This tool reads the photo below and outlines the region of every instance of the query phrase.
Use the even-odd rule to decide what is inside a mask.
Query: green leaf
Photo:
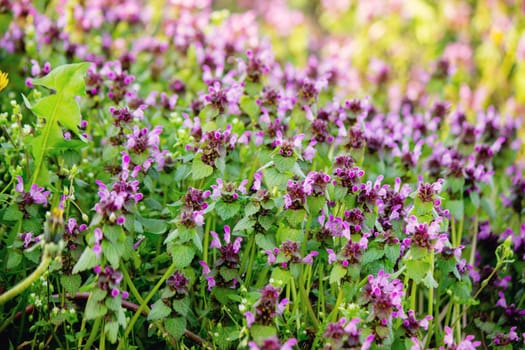
[[[274,241],[265,235],[258,233],[257,233],[255,237],[255,240],[258,247],[265,250],[272,250],[276,246]]]
[[[425,286],[430,289],[431,288],[437,288],[438,286],[438,284],[434,278],[430,271],[428,271],[425,277],[422,281]]]
[[[159,299],[154,303],[152,308],[148,315],[148,320],[154,320],[163,319],[169,316],[172,310],[164,303],[162,299]]]
[[[97,265],[98,261],[97,257],[95,253],[91,247],[86,247],[84,251],[75,265],[72,271],[73,274],[92,268]]]
[[[255,219],[252,219],[248,217],[245,217],[243,218],[237,222],[238,223],[234,226],[233,231],[234,232],[252,229],[256,221]]]
[[[183,335],[186,329],[186,319],[182,317],[179,317],[175,318],[170,318],[165,321],[165,326],[166,330],[171,336],[177,340],[181,338]]]
[[[247,96],[243,95],[240,100],[240,106],[243,111],[251,117],[253,118],[257,116],[258,110],[259,107],[254,99]]]
[[[409,260],[407,261],[406,262],[407,272],[406,272],[409,277],[414,280],[416,284],[420,284],[427,274],[430,268],[430,264],[428,262],[420,260]]]
[[[195,182],[195,180],[199,180],[210,176],[213,172],[213,167],[204,163],[200,158],[196,157],[193,161],[192,166],[192,178]]]
[[[271,168],[264,170],[263,176],[265,181],[270,189],[274,187],[280,188],[281,189],[285,189],[286,187],[287,182],[289,178],[286,174],[283,174],[272,168]]]
[[[384,249],[374,248],[374,247],[366,250],[363,255],[362,262],[363,265],[369,264],[369,263],[380,259],[385,255],[385,251]]]
[[[183,268],[191,264],[195,254],[195,250],[191,247],[183,245],[174,245],[170,248],[170,252],[172,256],[173,261],[177,268]]]
[[[336,283],[339,285],[342,279],[346,276],[347,270],[342,265],[338,264],[334,264],[331,271],[330,276],[330,284]]]
[[[19,210],[17,205],[10,205],[6,210],[3,215],[2,219],[5,221],[17,221],[23,217],[23,213]]]
[[[66,292],[70,294],[70,295],[74,295],[79,289],[82,281],[81,280],[81,276],[79,275],[62,275],[60,279],[62,285]]]
[[[111,243],[115,243],[123,241],[125,237],[125,234],[123,229],[122,226],[118,225],[113,225],[105,224],[102,230],[105,238],[107,238]]]
[[[446,208],[449,209],[450,213],[454,215],[457,220],[463,220],[464,212],[464,204],[463,200],[450,200],[446,202]]]
[[[308,210],[311,215],[317,215],[323,207],[326,202],[326,198],[323,196],[309,196],[306,201]]]
[[[149,232],[155,234],[161,234],[167,231],[167,225],[165,220],[157,219],[141,218],[140,220],[143,226],[145,232]]]
[[[177,312],[180,316],[186,317],[190,311],[191,309],[190,310],[189,300],[186,298],[182,299],[173,299],[172,302],[172,306],[173,310]]]
[[[258,203],[249,202],[245,207],[245,215],[248,216],[254,215],[256,213],[260,210],[260,207]]]
[[[241,206],[239,202],[227,203],[226,203],[222,201],[218,201],[215,206],[215,210],[220,217],[224,220],[227,220],[235,216],[240,210]]]
[[[101,245],[102,247],[102,251],[104,255],[109,262],[112,267],[117,268],[119,267],[119,262],[124,250],[122,244],[116,243],[111,243],[111,242],[107,240],[103,240]]]
[[[280,227],[278,231],[277,230],[276,238],[279,243],[285,242],[285,241],[289,240],[291,241],[302,242],[304,238],[304,233],[303,231],[299,229],[295,229],[287,227]]]
[[[273,158],[274,163],[277,169],[280,173],[283,173],[287,171],[291,171],[296,161],[294,157],[284,157],[278,154],[276,154]]]
[[[112,344],[116,343],[118,336],[119,326],[118,322],[114,321],[109,321],[111,322],[106,322],[104,326],[104,330],[106,334],[107,338]]]
[[[384,248],[385,255],[388,260],[392,262],[396,262],[400,255],[400,245],[398,244],[395,245],[386,245]]]
[[[237,270],[236,269],[232,269],[226,268],[222,267],[219,272],[222,278],[227,282],[231,281],[235,278],[239,279],[239,274]]]
[[[285,217],[291,226],[294,227],[298,226],[300,224],[305,221],[305,218],[306,212],[303,208],[298,210],[287,210],[283,213]]]
[[[256,343],[260,344],[261,343],[266,339],[271,337],[276,336],[277,332],[275,328],[276,327],[271,326],[255,325],[253,325],[250,331]]]
[[[85,95],[85,85],[84,78],[91,63],[78,63],[60,66],[54,69],[46,76],[32,81],[34,85],[38,85],[46,87],[55,91],[55,93],[40,99],[34,105],[30,105],[26,99],[26,105],[38,117],[46,119],[45,125],[38,136],[34,137],[30,143],[35,164],[31,183],[38,183],[42,185],[47,185],[48,181],[47,174],[40,175],[41,170],[44,166],[44,158],[58,143],[64,140],[60,125],[69,129],[80,136],[78,126],[81,121],[80,109],[75,97]]]
[[[274,270],[273,268],[271,275],[271,279],[276,282],[281,281],[283,285],[286,285],[290,280],[292,276],[289,270],[284,270],[280,268],[275,268]]]
[[[107,313],[107,306],[103,302],[108,292],[100,289],[95,289],[90,295],[87,302],[86,307],[85,314],[84,316],[86,320],[90,320],[102,317]]]

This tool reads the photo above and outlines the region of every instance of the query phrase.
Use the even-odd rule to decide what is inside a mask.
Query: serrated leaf
[[[167,225],[165,220],[157,219],[141,218],[140,220],[143,226],[144,231],[147,232],[155,234],[161,234],[167,231]]]
[[[341,279],[345,277],[348,270],[339,264],[334,264],[331,271],[330,276],[330,284],[337,283],[339,286]]]
[[[409,260],[407,261],[406,262],[406,274],[418,284],[422,282],[430,268],[430,264],[428,262],[419,260]]]
[[[23,213],[19,210],[17,205],[10,205],[5,211],[3,215],[2,219],[6,221],[17,221],[23,217]]]
[[[84,316],[86,320],[90,320],[102,317],[107,313],[107,306],[102,302],[106,296],[107,292],[99,289],[95,289],[91,294],[86,304],[86,308]]]
[[[210,176],[213,172],[213,167],[209,165],[204,163],[200,158],[196,157],[193,161],[192,166],[192,178],[195,182],[195,180],[199,180]]]
[[[195,250],[191,247],[183,245],[175,245],[170,248],[170,252],[172,256],[173,262],[177,268],[183,268],[191,264],[192,261],[195,254]]]
[[[220,201],[216,203],[215,210],[220,217],[224,220],[227,220],[233,217],[239,212],[241,207],[239,202],[228,203],[221,201]]]
[[[291,226],[295,227],[302,223],[305,219],[306,211],[302,209],[298,209],[300,210],[286,210],[283,214]]]
[[[430,272],[431,271],[428,271],[425,277],[422,281],[425,286],[430,289],[431,288],[437,288],[438,286],[438,284]]]
[[[62,287],[66,290],[65,291],[71,295],[74,295],[79,289],[82,281],[80,275],[62,275],[60,279]]]
[[[326,202],[326,198],[323,196],[311,196],[307,197],[307,206],[308,210],[311,215],[317,215],[320,211]]]
[[[267,250],[271,250],[276,246],[272,239],[262,234],[258,233],[255,237],[256,245],[262,249]]]
[[[263,177],[269,188],[271,188],[275,187],[284,189],[286,186],[288,180],[288,176],[285,174],[280,173],[280,172],[275,169],[271,168],[264,170]]]
[[[170,318],[165,321],[165,326],[166,330],[171,336],[177,340],[181,338],[183,335],[186,329],[186,319],[182,317],[179,317],[175,318]]]
[[[384,248],[385,255],[388,260],[392,262],[394,262],[399,258],[400,254],[400,245],[398,244],[394,245],[386,245]]]
[[[219,272],[222,278],[227,282],[231,281],[235,278],[239,279],[238,278],[238,272],[236,269],[232,269],[226,268],[222,267]]]
[[[255,100],[245,95],[243,95],[240,100],[240,106],[243,111],[251,117],[256,117],[259,108]]]
[[[172,300],[172,306],[173,310],[177,312],[180,316],[186,317],[190,311],[190,307],[189,302],[187,298],[183,298],[185,299],[176,299]]]
[[[121,256],[123,252],[123,249],[122,245],[117,243],[113,243],[107,240],[103,240],[101,245],[102,247],[102,251],[104,255],[112,267],[117,268],[119,267],[119,263]]]
[[[276,154],[273,158],[274,163],[277,169],[280,173],[283,173],[287,171],[291,171],[296,161],[294,157],[284,157],[278,154]]]
[[[385,255],[385,251],[383,249],[375,248],[374,247],[366,250],[363,255],[362,260],[362,264],[364,265],[369,264],[369,263],[380,259]]]
[[[163,319],[169,316],[172,310],[164,303],[162,299],[159,299],[154,303],[152,308],[148,315],[148,320],[154,320]]]
[[[234,226],[233,231],[234,232],[252,229],[256,221],[255,219],[252,219],[248,217],[245,217],[243,218],[237,222],[238,223]]]
[[[114,321],[110,321],[110,322],[105,323],[104,328],[108,341],[113,344],[117,342],[118,336],[119,326],[118,322]]]
[[[32,179],[31,183],[38,183],[41,185],[47,185],[48,181],[47,174],[40,173],[44,166],[44,158],[53,147],[59,143],[65,141],[59,125],[69,129],[81,137],[78,127],[81,121],[80,109],[75,97],[85,95],[85,85],[84,78],[90,63],[79,63],[60,66],[54,69],[46,76],[32,81],[34,85],[44,86],[55,91],[54,94],[44,97],[37,101],[34,105],[30,105],[26,98],[26,104],[33,113],[39,117],[46,119],[45,125],[40,132],[38,136],[33,138],[31,145],[32,152],[35,162]]]
[[[96,255],[92,248],[90,247],[86,247],[84,251],[75,265],[72,271],[73,274],[93,268],[97,264],[98,260]]]

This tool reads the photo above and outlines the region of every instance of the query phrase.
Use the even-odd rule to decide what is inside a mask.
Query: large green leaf
[[[33,85],[38,86],[43,86],[54,91],[55,93],[40,99],[32,106],[26,98],[26,105],[37,116],[46,120],[45,125],[36,137],[31,140],[32,152],[35,163],[32,179],[32,183],[47,184],[47,178],[46,174],[41,174],[41,170],[44,166],[44,159],[47,153],[51,151],[64,140],[60,126],[67,128],[80,136],[78,126],[81,121],[80,109],[75,97],[85,95],[85,85],[84,78],[90,63],[78,63],[76,64],[70,64],[57,67],[44,77],[32,81]]]

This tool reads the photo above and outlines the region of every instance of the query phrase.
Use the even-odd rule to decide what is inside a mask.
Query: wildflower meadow
[[[0,349],[297,349],[504,350],[525,349],[525,154],[523,146],[525,102],[525,5],[514,0],[238,0],[0,0]]]

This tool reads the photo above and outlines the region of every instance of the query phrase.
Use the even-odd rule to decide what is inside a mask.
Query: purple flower
[[[362,296],[365,305],[370,305],[371,309],[371,314],[380,321],[384,321],[389,322],[392,317],[398,318],[404,315],[402,303],[403,291],[403,285],[401,281],[397,279],[390,281],[389,278],[391,276],[380,269],[376,277],[369,275],[367,284],[364,286]]]
[[[303,182],[299,182],[291,180],[288,180],[287,187],[287,192],[284,196],[284,206],[286,209],[290,209],[294,210],[299,209],[303,209],[306,202],[306,194],[304,190]]]
[[[220,257],[216,260],[215,265],[217,267],[225,265],[229,268],[238,268],[240,258],[239,257],[239,252],[241,248],[242,237],[237,237],[235,241],[231,242],[231,237],[230,228],[227,224],[224,227],[224,244],[221,244],[220,240],[217,233],[213,231],[209,232],[213,239],[210,243],[210,247],[213,248],[219,249],[220,253]]]
[[[445,326],[445,332],[444,341],[445,347],[440,347],[439,350],[454,350],[458,349],[465,350],[474,350],[481,345],[481,341],[473,341],[474,336],[470,335],[467,335],[464,340],[461,341],[457,344],[455,344],[452,330],[449,326]]]
[[[30,188],[29,192],[24,191],[24,184],[23,180],[21,176],[17,176],[17,183],[15,187],[16,191],[21,194],[20,198],[18,200],[20,207],[24,208],[33,204],[43,204],[43,206],[48,206],[48,201],[47,197],[48,197],[51,191],[45,191],[44,187],[40,187],[36,184],[32,184]]]
[[[175,291],[175,297],[177,298],[181,298],[188,294],[188,289],[189,279],[181,272],[177,270],[168,278],[166,282],[171,291]]]
[[[330,181],[330,176],[321,172],[309,172],[303,182],[303,190],[306,195],[321,196],[325,194],[326,188]]]
[[[111,296],[114,297],[118,296],[120,294],[119,287],[123,277],[122,273],[113,269],[112,267],[106,266],[103,271],[100,267],[94,271],[98,274],[97,285],[103,290],[111,290]]]
[[[263,340],[259,346],[255,341],[248,342],[249,350],[292,350],[295,345],[297,344],[297,340],[294,338],[289,339],[284,343],[282,345],[278,338],[274,336]]]
[[[326,348],[331,349],[353,349],[368,350],[371,346],[372,342],[376,337],[372,334],[369,335],[362,341],[363,329],[356,326],[362,321],[358,318],[354,318],[347,323],[347,319],[343,317],[334,323],[328,323],[323,334],[327,342]]]
[[[269,284],[261,289],[261,296],[259,300],[254,304],[255,312],[255,322],[259,323],[263,325],[270,325],[273,321],[273,320],[279,313],[281,315],[289,301],[285,298],[279,301],[279,295],[281,290]]]

